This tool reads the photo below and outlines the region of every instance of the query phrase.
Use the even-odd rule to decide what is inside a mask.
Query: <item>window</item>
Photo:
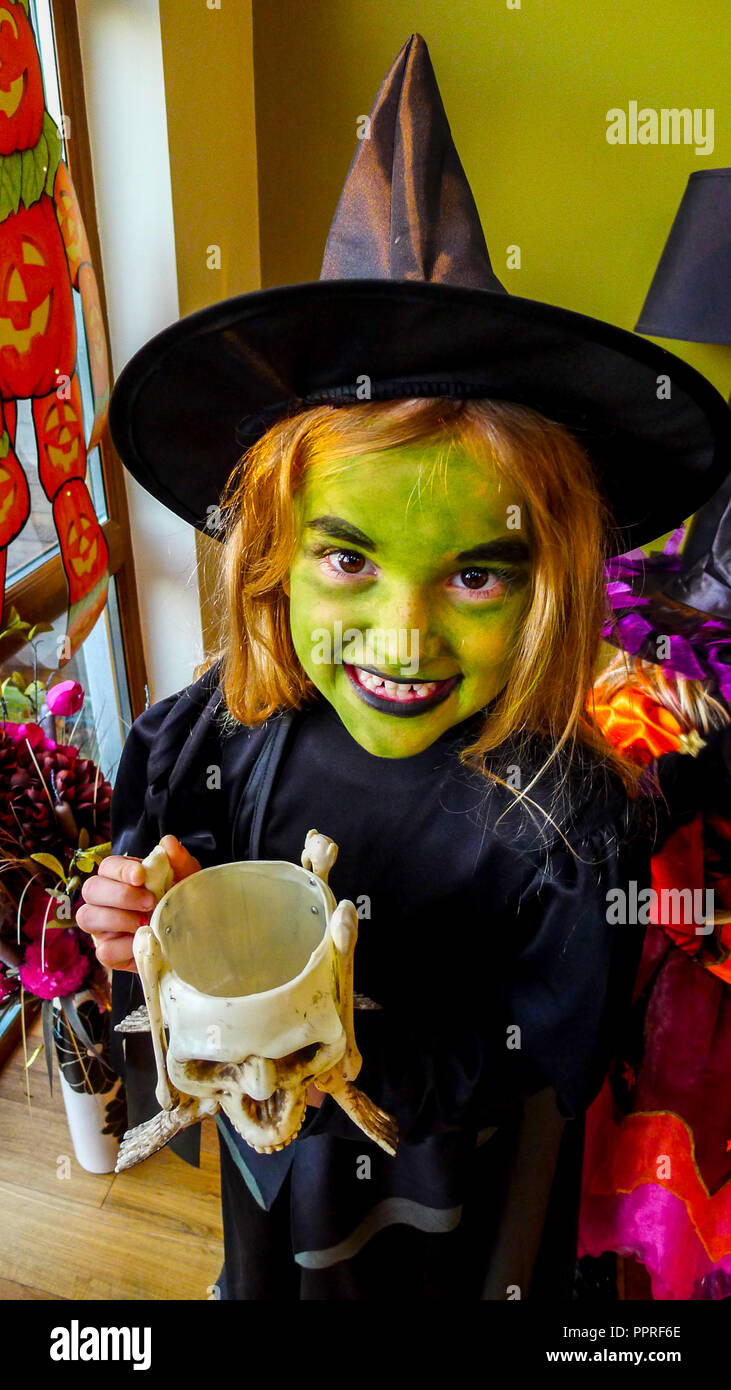
[[[106,608],[74,658],[63,667],[63,678],[79,680],[87,696],[72,738],[84,755],[98,762],[105,777],[113,782],[125,735],[134,717],[146,706],[146,683],[123,472],[106,427],[100,441],[88,456],[86,482],[109,549],[110,577]],[[6,584],[2,629],[7,627],[12,606],[27,623],[47,622],[53,629],[37,639],[34,650],[20,639],[6,638],[0,646],[0,679],[17,670],[31,683],[36,659],[43,672],[57,669],[57,637],[65,631],[68,592],[50,505],[38,478],[37,453],[30,400],[17,401],[16,453],[25,470],[31,494],[31,513],[22,532],[8,547]],[[28,13],[40,52],[45,105],[61,136],[61,155],[69,169],[85,225],[98,286],[107,345],[106,314],[97,231],[75,4],[68,0],[29,0]],[[77,348],[76,368],[81,388],[86,443],[90,435],[94,414],[87,340],[79,292],[73,290]],[[15,1018],[0,1019],[0,1058],[13,1040],[12,1034],[19,1032],[18,1005],[9,1011]]]

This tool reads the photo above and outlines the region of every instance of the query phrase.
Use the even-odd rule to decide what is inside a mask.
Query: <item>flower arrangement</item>
[[[46,688],[35,673],[34,682],[26,686],[18,672],[0,684],[0,918],[0,1000],[30,994],[42,1001],[43,1036],[51,1088],[54,1033],[60,1026],[78,1054],[78,1062],[86,1078],[90,1051],[102,1064],[104,1049],[98,1044],[108,1024],[111,1004],[107,972],[94,955],[89,938],[75,924],[75,909],[80,905],[82,884],[110,851],[110,809],[112,789],[93,760],[83,757],[71,739],[65,741],[66,721],[82,709],[85,693],[77,681],[64,680]],[[80,992],[91,996],[98,1019],[95,1026],[87,1007],[78,1008]],[[0,639],[23,625],[14,613],[12,623]],[[28,635],[31,640],[44,625],[37,625]],[[40,1048],[25,1062],[28,1068],[40,1052]]]
[[[637,549],[609,560],[604,570],[610,611],[603,632],[604,638],[633,656],[638,656],[652,663],[658,663],[658,641],[664,635],[663,667],[674,675],[709,682],[709,688],[727,702],[731,701],[731,625],[672,601],[665,595],[665,587],[682,568],[681,549],[685,528],[680,526],[668,539],[662,551],[647,552]]]

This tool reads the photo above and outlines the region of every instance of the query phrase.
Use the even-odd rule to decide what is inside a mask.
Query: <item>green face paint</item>
[[[455,447],[443,472],[437,471],[438,447],[412,444],[349,459],[340,473],[328,477],[328,465],[313,465],[296,497],[297,547],[289,577],[291,633],[297,656],[316,687],[332,705],[353,738],[372,755],[393,758],[409,757],[426,749],[449,728],[483,709],[503,688],[530,592],[530,557],[525,530],[513,528],[522,497],[506,487],[489,461],[478,463]]]

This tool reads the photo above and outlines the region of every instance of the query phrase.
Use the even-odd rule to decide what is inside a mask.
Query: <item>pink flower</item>
[[[25,952],[24,962],[20,967],[20,978],[25,988],[40,998],[62,997],[77,990],[84,981],[89,970],[89,959],[81,949],[75,928],[46,934],[45,947],[42,959],[41,940],[31,941]]]
[[[57,745],[55,741],[47,738],[40,726],[32,721],[20,724],[13,724],[7,721],[2,725],[6,733],[12,738],[14,742],[24,744],[27,739],[34,752],[40,751],[49,751],[55,749]]]
[[[16,976],[10,977],[0,970],[0,1002],[1,1002],[17,993],[20,987],[20,979]]]
[[[31,722],[27,722],[18,726],[17,735],[17,740],[27,740],[34,751],[44,747],[46,736],[42,728],[37,723]]]
[[[56,684],[50,689],[46,691],[46,704],[50,712],[55,716],[67,717],[75,714],[82,706],[84,699],[84,691],[79,682],[68,680]]]

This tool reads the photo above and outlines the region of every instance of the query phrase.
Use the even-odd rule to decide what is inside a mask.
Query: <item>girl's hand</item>
[[[98,960],[106,967],[138,973],[132,949],[132,940],[139,927],[148,921],[156,902],[154,895],[144,887],[144,871],[138,858],[115,855],[102,860],[97,874],[85,880],[81,890],[84,903],[76,912],[76,924],[92,936]],[[160,842],[170,861],[176,882],[201,869],[201,865],[173,835],[166,835]]]

